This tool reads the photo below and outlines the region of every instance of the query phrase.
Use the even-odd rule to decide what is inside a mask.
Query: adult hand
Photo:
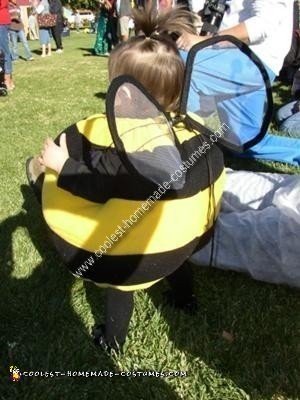
[[[209,36],[199,36],[185,32],[183,33],[182,33],[180,37],[177,39],[176,44],[178,48],[183,50],[188,51],[197,43],[201,42],[209,38],[207,37]]]
[[[112,8],[112,4],[107,0],[105,0],[105,1],[104,5],[107,10],[110,10]]]
[[[47,138],[44,144],[43,150],[41,151],[41,155],[39,159],[40,164],[52,169],[59,174],[61,171],[66,161],[69,157],[69,155],[66,143],[66,135],[64,132],[60,137],[60,142],[58,147],[51,138]]]

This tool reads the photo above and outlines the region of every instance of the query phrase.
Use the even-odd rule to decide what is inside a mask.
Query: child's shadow
[[[50,245],[39,206],[29,187],[22,185],[21,189],[24,199],[23,210],[3,221],[0,226],[0,251],[2,275],[0,283],[0,290],[2,298],[0,333],[1,344],[0,355],[6,379],[2,379],[0,385],[1,394],[6,398],[10,398],[30,395],[31,399],[45,398],[54,399],[61,397],[79,399],[90,399],[93,395],[101,393],[101,399],[114,398],[135,398],[138,392],[143,393],[141,399],[153,398],[153,381],[149,379],[131,380],[127,378],[89,377],[79,377],[77,372],[98,371],[117,371],[113,359],[93,345],[88,331],[92,321],[91,311],[85,299],[85,292],[83,282],[73,277],[60,262]],[[172,399],[178,398],[164,381],[155,379],[155,385],[164,396],[159,398]],[[9,365],[16,365],[24,375],[18,385],[9,383]],[[61,372],[67,375],[58,377],[25,377],[28,371]],[[28,244],[27,232],[33,245]],[[39,257],[41,261],[31,270]],[[101,294],[98,304],[101,311]],[[82,390],[84,382],[86,388]],[[126,393],[126,397],[121,395]]]

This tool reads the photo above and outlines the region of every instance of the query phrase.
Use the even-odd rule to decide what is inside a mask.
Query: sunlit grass
[[[71,37],[64,40],[65,53],[42,59],[36,54],[34,62],[19,61],[15,66],[14,75],[17,90],[6,98],[0,98],[1,166],[0,252],[2,273],[0,283],[0,399],[45,400],[85,399],[208,400],[266,399],[271,400],[296,399],[300,397],[300,326],[299,322],[300,304],[299,292],[288,288],[256,282],[242,275],[214,270],[195,268],[196,290],[201,309],[196,316],[190,317],[162,305],[163,283],[135,296],[135,309],[124,354],[110,358],[94,346],[90,338],[91,325],[103,319],[103,290],[75,279],[60,262],[47,239],[47,235],[38,206],[26,183],[24,164],[27,157],[39,151],[42,141],[48,136],[54,137],[68,125],[91,114],[104,111],[104,94],[107,88],[107,58],[90,56],[88,49],[93,45],[94,35],[72,33]],[[25,378],[19,383],[8,382],[8,367],[13,363],[22,371],[166,371],[185,371],[187,377],[138,377],[88,378],[76,377],[44,378]],[[300,173],[298,169],[280,164],[230,160],[232,165],[242,168]],[[276,98],[278,103],[289,90],[284,88]],[[232,342],[223,338],[223,330],[233,336]],[[38,50],[38,44],[31,41],[32,48]]]

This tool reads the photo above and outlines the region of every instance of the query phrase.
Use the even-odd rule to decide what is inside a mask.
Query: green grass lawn
[[[95,40],[93,35],[72,33],[71,37],[64,40],[65,54],[45,58],[35,55],[35,62],[18,61],[14,67],[15,91],[5,98],[0,98],[1,171],[0,248],[1,269],[0,292],[0,400],[7,400],[130,399],[159,400],[166,399],[203,400],[263,399],[279,400],[300,398],[300,300],[299,291],[284,287],[260,283],[240,274],[195,268],[196,291],[201,307],[196,316],[191,317],[161,305],[164,282],[149,290],[135,295],[135,309],[124,354],[109,357],[93,346],[90,337],[91,326],[103,319],[103,291],[74,278],[63,266],[49,244],[39,208],[26,182],[24,164],[27,157],[39,151],[42,142],[48,135],[54,137],[68,125],[91,114],[104,111],[104,98],[107,87],[107,59],[91,56],[89,50]],[[8,368],[12,364],[24,371],[186,371],[186,377],[96,377],[25,378],[19,383],[10,382]],[[279,164],[229,160],[230,165],[239,168],[300,173],[298,169]],[[276,104],[288,100],[290,90],[277,84]],[[223,338],[223,331],[233,334],[233,342]],[[39,51],[37,42],[29,42],[33,49]]]

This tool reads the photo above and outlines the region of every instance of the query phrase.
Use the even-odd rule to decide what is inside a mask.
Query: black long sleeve
[[[115,175],[116,175],[119,168],[117,164],[114,169],[112,169],[108,172],[106,168],[100,163],[97,164],[97,168],[90,169],[85,163],[69,158],[65,163],[58,178],[57,185],[61,188],[70,192],[75,195],[91,201],[103,203],[107,201],[110,198],[114,196],[116,181]]]

